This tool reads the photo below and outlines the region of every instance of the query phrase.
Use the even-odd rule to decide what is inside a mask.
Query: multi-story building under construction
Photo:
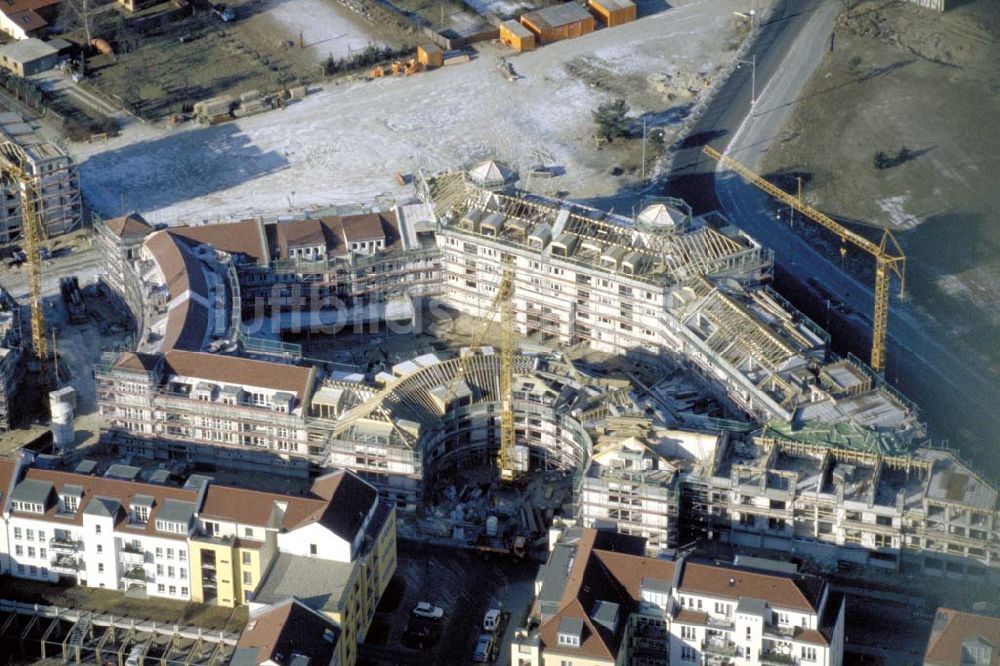
[[[79,227],[83,220],[82,198],[76,165],[70,156],[58,146],[42,137],[17,113],[0,113],[0,163],[14,164],[27,177],[33,180],[32,185],[37,197],[37,213],[46,234],[51,236],[67,232]],[[9,177],[4,168],[4,179],[0,184],[0,242],[11,242],[22,234],[21,198],[25,191],[26,184]]]

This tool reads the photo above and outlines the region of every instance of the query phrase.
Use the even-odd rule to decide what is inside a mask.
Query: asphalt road
[[[705,143],[755,169],[770,144],[779,136],[803,88],[830,45],[833,22],[842,5],[836,0],[806,0],[777,7],[770,21],[764,25],[756,48],[756,102],[751,106],[752,68],[743,66],[721,90],[696,127],[687,148],[677,157],[671,179],[671,192],[685,197],[699,209],[716,207],[741,228],[774,251],[778,272],[792,284],[783,285],[798,293],[792,302],[812,301],[814,316],[830,293],[846,306],[847,315],[834,314],[836,330],[854,338],[847,343],[866,360],[869,353],[873,287],[858,281],[812,247],[806,239],[790,231],[786,222],[776,220],[777,207],[772,198],[728,172],[716,169],[716,164],[699,153]],[[989,408],[989,400],[1000,393],[1000,383],[980,365],[949,347],[947,335],[938,323],[895,295],[890,306],[887,377],[918,402],[935,432],[941,437],[962,427],[985,442],[997,426]],[[825,294],[809,285],[809,279],[823,287]]]

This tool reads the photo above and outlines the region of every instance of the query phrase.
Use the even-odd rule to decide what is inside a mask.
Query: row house
[[[559,535],[536,581],[536,598],[529,617],[529,626],[517,631],[511,645],[511,666],[540,666],[544,664],[636,664],[640,666],[691,664],[732,664],[736,666],[756,666],[760,664],[837,665],[843,660],[844,597],[833,593],[823,580],[791,571],[780,563],[753,559],[731,565],[682,559],[674,561],[645,557],[643,539],[603,530],[573,528]]]
[[[338,627],[338,663],[353,665],[379,600],[396,568],[396,527],[394,507],[382,502],[375,488],[349,472],[335,471],[316,478],[308,494],[288,495],[215,484],[209,477],[193,476],[181,487],[139,480],[140,469],[117,465],[103,475],[37,468],[27,455],[18,461],[0,460],[0,499],[3,503],[0,572],[19,578],[71,584],[228,607],[274,605],[294,596]],[[317,576],[301,578],[309,569],[318,572]]]

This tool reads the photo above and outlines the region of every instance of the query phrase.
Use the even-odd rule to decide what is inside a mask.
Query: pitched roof
[[[160,231],[151,235],[145,242],[145,246],[163,274],[169,296],[172,300],[189,290],[203,296],[207,296],[207,285],[199,261],[194,257],[188,244],[181,241],[171,231]]]
[[[279,603],[254,611],[237,644],[237,650],[233,660],[234,666],[255,665],[270,661],[283,666],[289,666],[293,661],[293,654],[308,657],[310,666],[324,666],[330,662],[334,654],[340,634],[340,629],[333,621],[310,609],[297,598],[293,597]]]
[[[559,610],[539,626],[539,638],[547,653],[572,655],[614,661],[618,653],[624,633],[625,618],[637,607],[641,596],[641,586],[643,578],[672,580],[676,564],[642,556],[644,540],[604,530],[586,529],[576,531],[566,540],[576,545],[570,560],[566,558],[566,548],[553,552],[554,556],[559,552],[561,557],[552,557],[547,565],[546,584],[556,589],[563,583]],[[581,621],[583,629],[579,647],[560,645],[558,641],[559,624],[568,619]],[[600,614],[613,606],[618,606],[618,623],[612,627]],[[564,581],[556,580],[553,576],[558,577],[571,560],[572,564]],[[549,568],[560,569],[549,576]]]
[[[154,370],[162,358],[162,355],[137,352],[123,352],[115,361],[114,368],[139,372],[150,372]]]
[[[314,523],[319,523],[348,542],[353,541],[365,518],[379,498],[376,489],[350,472],[337,471],[318,478],[312,489],[312,495],[288,495],[212,484],[207,490],[200,514],[205,517],[222,518],[249,525],[269,526],[278,529],[292,530]],[[284,506],[283,513],[277,510],[279,504]]]
[[[819,608],[819,603],[823,589],[823,581],[817,577],[771,573],[759,573],[737,568],[688,561],[684,564],[678,588],[682,591],[738,600],[744,596],[762,600],[776,607],[816,612]]]
[[[16,461],[9,458],[0,458],[0,511],[2,511],[5,502],[7,498],[7,494],[10,492],[16,466]]]
[[[121,238],[128,237],[138,237],[147,235],[153,231],[152,226],[147,223],[142,216],[136,213],[130,213],[129,215],[108,219],[104,221],[105,227],[115,235]]]
[[[224,252],[246,256],[259,264],[266,263],[268,256],[267,244],[262,222],[250,219],[237,222],[189,226],[172,227],[171,232],[192,242],[209,245]]]
[[[593,21],[593,17],[585,8],[574,2],[568,2],[563,4],[548,7],[522,15],[522,20],[527,21],[543,31],[581,22]]]
[[[335,534],[348,542],[353,541],[368,515],[378,500],[378,494],[376,489],[356,475],[341,470],[319,477],[313,484],[312,492],[328,502],[322,511],[303,516],[297,523],[293,523],[294,516],[287,516],[290,529],[314,522],[318,522]]]
[[[225,383],[252,386],[287,392],[295,395],[300,405],[304,403],[311,390],[315,372],[314,368],[258,360],[241,357],[173,349],[164,354],[167,370],[175,375]]]
[[[195,491],[139,482],[120,480],[56,470],[30,468],[25,471],[25,480],[52,485],[58,495],[66,486],[73,486],[74,490],[83,489],[78,509],[74,514],[58,513],[58,504],[53,502],[43,514],[26,514],[38,519],[58,524],[81,525],[83,514],[109,515],[119,521],[115,528],[138,534],[144,533],[164,538],[185,539],[187,535],[155,531],[155,521],[169,499],[193,506],[199,494]],[[115,506],[128,507],[136,496],[148,496],[154,501],[146,525],[127,524],[125,512],[119,512]]]
[[[939,608],[934,621],[924,660],[930,666],[960,666],[963,662],[963,643],[980,638],[993,646],[990,666],[1000,666],[1000,618],[968,613],[946,608]]]

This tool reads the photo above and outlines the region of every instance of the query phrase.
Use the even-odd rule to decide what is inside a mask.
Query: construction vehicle
[[[32,351],[38,370],[38,382],[40,391],[43,395],[56,386],[49,357],[47,330],[41,284],[42,253],[47,250],[44,246],[45,229],[38,214],[38,194],[35,177],[24,167],[27,161],[22,149],[14,143],[7,141],[0,145],[0,178],[7,179],[19,185],[21,193],[21,210],[28,283],[28,292],[31,314]]]
[[[78,278],[74,276],[60,278],[60,291],[71,323],[83,323],[88,321],[86,307],[79,286]]]
[[[892,272],[896,274],[900,282],[900,298],[905,295],[905,255],[898,242],[888,229],[884,229],[880,241],[876,243],[847,228],[803,202],[800,189],[796,197],[777,187],[737,161],[720,153],[707,145],[703,149],[703,153],[725,167],[738,174],[751,183],[833,233],[840,238],[842,244],[850,243],[875,257],[876,265],[872,343],[870,365],[876,372],[883,373],[885,365],[890,285]],[[840,250],[842,256],[847,252],[843,245]]]

